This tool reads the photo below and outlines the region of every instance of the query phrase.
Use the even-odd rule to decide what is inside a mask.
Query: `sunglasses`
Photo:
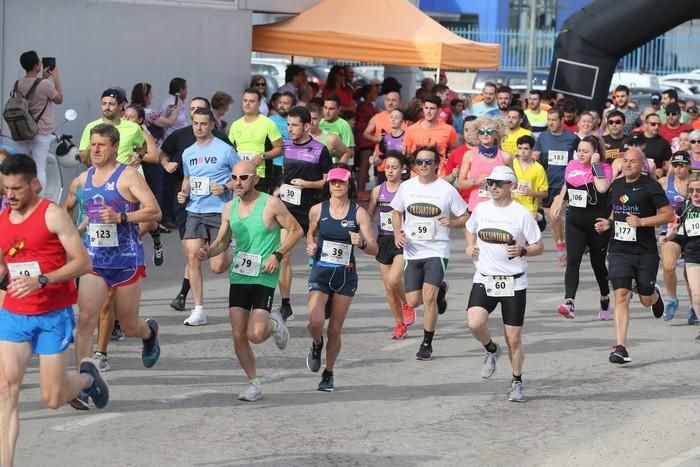
[[[232,179],[234,182],[238,180],[245,181],[246,181],[254,174],[242,174],[240,175],[232,174]]]
[[[510,184],[513,182],[501,180],[486,179],[486,184],[489,186],[494,186],[494,184],[497,188],[501,188],[506,184]]]
[[[690,140],[690,142],[689,140],[690,144],[699,144],[700,142],[700,140]]]
[[[257,87],[262,86],[266,86],[266,82],[257,82],[259,83],[255,83],[256,88]]]
[[[619,125],[623,124],[623,121],[621,120],[609,120],[607,121],[608,125]]]
[[[666,116],[677,116],[680,114],[676,112],[670,112],[666,114],[668,115]]]
[[[418,158],[416,159],[415,160],[415,164],[419,166],[423,166],[424,165],[429,166],[433,165],[435,161],[432,159],[422,159]]]
[[[493,135],[495,132],[496,131],[492,128],[488,128],[490,129],[478,129],[478,134],[481,135]]]
[[[673,168],[675,168],[684,167],[689,165],[683,162],[676,162],[678,163],[673,163],[671,164]]]
[[[694,192],[700,193],[700,188],[688,188],[688,192],[689,194],[696,193]]]
[[[653,127],[659,126],[662,123],[658,122],[648,122],[646,123]]]

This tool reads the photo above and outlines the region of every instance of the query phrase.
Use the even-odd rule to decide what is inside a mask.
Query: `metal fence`
[[[653,39],[621,59],[618,66],[619,71],[640,72],[646,72],[660,75],[677,72],[689,71],[700,67],[700,36],[674,33],[667,33]],[[497,43],[501,45],[501,69],[512,71],[526,71],[528,50],[530,44],[528,32],[504,29],[483,31],[470,28],[449,28],[452,32],[467,39],[480,42]],[[535,55],[534,63],[535,69],[548,69],[552,59],[557,32],[553,30],[535,31]]]

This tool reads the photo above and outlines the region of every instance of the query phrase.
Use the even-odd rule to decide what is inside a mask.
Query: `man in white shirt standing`
[[[522,383],[522,369],[524,358],[522,343],[522,329],[526,307],[527,263],[525,257],[540,255],[544,249],[539,228],[531,213],[524,207],[512,199],[512,191],[517,182],[515,174],[508,166],[497,166],[486,180],[492,199],[478,205],[466,224],[467,256],[473,260],[476,268],[467,308],[467,323],[476,339],[485,347],[486,354],[481,371],[482,378],[488,379],[495,373],[496,362],[502,353],[502,348],[493,342],[487,323],[490,314],[500,302],[505,332],[513,373],[513,377],[509,400],[517,402],[525,402],[524,387]]]

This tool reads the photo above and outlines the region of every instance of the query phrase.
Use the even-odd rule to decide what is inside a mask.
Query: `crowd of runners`
[[[291,304],[292,290],[307,290],[308,370],[321,373],[318,391],[334,391],[334,368],[341,349],[343,326],[360,285],[356,255],[374,256],[387,293],[387,337],[404,339],[422,305],[422,335],[415,359],[431,361],[439,317],[448,310],[448,262],[473,262],[474,270],[466,311],[466,323],[485,353],[480,377],[491,378],[504,349],[492,339],[487,320],[499,303],[513,376],[508,400],[524,402],[522,330],[527,307],[528,257],[544,254],[542,234],[549,226],[554,242],[552,262],[565,270],[561,304],[551,312],[575,320],[581,264],[587,254],[600,291],[599,320],[614,320],[615,342],[608,361],[619,365],[632,361],[626,346],[632,294],[659,319],[672,320],[679,307],[676,264],[683,261],[690,302],[688,324],[698,324],[695,308],[700,307],[700,168],[700,132],[685,124],[674,92],[664,93],[661,108],[631,109],[624,85],[614,91],[614,106],[601,115],[577,111],[571,100],[543,99],[540,92],[532,90],[523,109],[509,88],[488,83],[468,116],[448,113],[444,104],[450,89],[443,83],[403,107],[400,89],[358,94],[358,103],[338,89],[301,100],[308,82],[292,64],[286,87],[275,99],[266,100],[258,78],[240,95],[244,116],[227,126],[206,97],[187,98],[186,81],[175,78],[161,112],[151,109],[152,85],[137,82],[128,101],[125,90],[111,86],[100,95],[101,116],[86,125],[79,143],[85,170],[70,184],[70,193],[61,207],[41,197],[45,163],[38,163],[30,143],[0,150],[3,195],[0,216],[0,305],[0,465],[11,465],[18,432],[18,393],[32,353],[40,356],[41,399],[52,409],[70,403],[75,409],[104,408],[110,393],[101,373],[110,370],[109,341],[138,336],[143,342],[141,360],[145,368],[153,367],[161,356],[157,321],[140,318],[139,310],[147,263],[143,237],[152,240],[154,270],[166,261],[161,236],[172,227],[162,223],[166,211],[179,235],[186,264],[181,287],[170,306],[183,312],[189,300],[193,305],[182,324],[193,327],[207,325],[202,263],[206,261],[212,272],[229,274],[229,310],[235,353],[249,380],[238,399],[255,402],[263,395],[252,346],[271,338],[283,350],[290,339],[287,324],[304,303]],[[47,105],[60,102],[57,70],[42,70],[37,53],[27,52],[20,57],[27,76],[17,82],[21,92],[40,79]],[[361,131],[370,151],[355,151],[352,125],[338,115],[342,108],[373,104],[377,109]],[[465,234],[465,255],[450,259],[451,229]],[[293,267],[308,269],[308,283],[292,286]],[[666,303],[656,282],[660,260],[660,248]],[[305,252],[304,264],[291,264],[294,249]],[[52,128],[52,112],[42,112],[43,128]],[[364,198],[358,194],[372,179],[375,185]],[[69,349],[74,341],[75,371]],[[463,123],[458,135],[453,116]]]

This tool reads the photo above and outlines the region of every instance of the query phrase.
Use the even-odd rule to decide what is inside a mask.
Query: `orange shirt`
[[[423,127],[424,119],[407,128],[404,143],[408,155],[412,154],[415,149],[420,146],[427,146],[436,145],[441,155],[441,161],[438,173],[442,173],[446,158],[448,147],[456,145],[458,137],[453,126],[441,122],[428,129]]]
[[[700,129],[700,118],[691,122],[691,125],[692,129]]]

